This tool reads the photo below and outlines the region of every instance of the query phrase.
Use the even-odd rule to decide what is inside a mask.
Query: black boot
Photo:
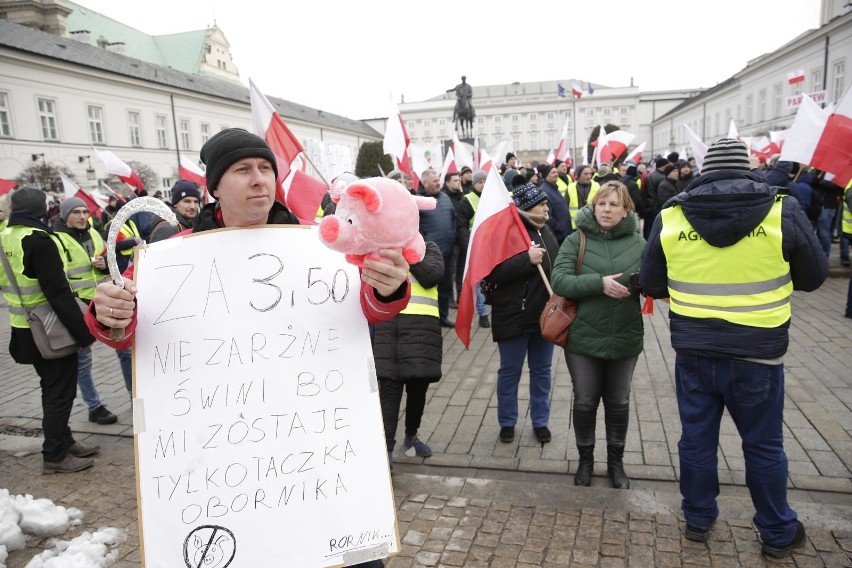
[[[588,446],[578,446],[579,456],[579,461],[577,471],[574,477],[574,482],[575,486],[590,486],[594,463],[594,445]]]
[[[630,485],[630,481],[623,468],[623,458],[624,446],[607,445],[607,471],[611,479],[613,488],[624,489],[629,489]]]
[[[624,470],[623,463],[623,456],[629,417],[629,404],[619,405],[605,405],[605,419],[607,443],[607,471],[611,479],[613,488],[626,489],[630,488],[630,481]]]

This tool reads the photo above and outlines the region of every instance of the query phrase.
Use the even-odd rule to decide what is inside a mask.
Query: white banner
[[[306,155],[310,158],[325,178],[329,183],[336,177],[342,173],[355,171],[355,164],[353,160],[351,147],[345,145],[312,140],[307,140],[304,146]],[[315,170],[308,161],[306,169],[306,173],[315,177],[319,177],[315,174]]]
[[[226,229],[159,242],[140,249],[136,273],[138,288],[138,321],[134,349],[134,416],[143,568],[200,567],[204,568],[345,565],[388,556],[399,550],[395,511],[368,327],[360,305],[359,270],[319,242],[316,227],[262,227],[232,230]]]

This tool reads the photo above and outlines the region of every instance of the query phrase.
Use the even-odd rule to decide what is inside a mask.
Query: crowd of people
[[[554,345],[543,338],[538,319],[552,291],[580,302],[564,354],[573,388],[572,415],[578,461],[573,483],[588,487],[594,472],[597,410],[603,400],[607,470],[612,487],[626,489],[631,485],[623,463],[629,420],[632,376],[644,343],[639,294],[669,302],[672,344],[677,354],[675,385],[683,430],[679,446],[686,538],[705,542],[718,514],[716,453],[722,409],[728,408],[743,439],[747,481],[756,510],[755,520],[766,555],[784,556],[804,542],[804,528],[786,501],[787,460],[782,446],[783,356],[787,349],[792,290],[814,290],[824,281],[834,230],[839,230],[841,262],[849,266],[848,238],[852,236],[852,196],[823,173],[776,159],[760,166],[740,141],[723,139],[710,147],[701,168],[674,153],[645,164],[572,165],[562,162],[521,166],[510,152],[500,173],[531,242],[528,250],[501,261],[476,289],[476,317],[480,328],[489,330],[501,358],[496,380],[499,443],[514,443],[519,413],[518,392],[524,363],[529,367],[529,417],[536,440],[543,445],[551,441],[549,425]],[[12,326],[10,352],[16,362],[33,366],[41,381],[44,422],[43,471],[70,473],[90,467],[99,448],[76,443],[67,424],[78,385],[92,421],[105,425],[117,419],[101,402],[92,373],[91,344],[98,339],[115,350],[130,391],[130,348],[136,323],[136,286],[118,287],[106,280],[104,235],[123,204],[115,195],[97,221],[80,198],[64,199],[51,225],[43,191],[24,187],[12,193],[9,220],[2,219],[2,245],[12,270],[0,274]],[[368,261],[361,271],[365,314],[370,324],[389,463],[392,469],[402,398],[406,393],[403,449],[426,458],[433,451],[418,435],[426,405],[428,386],[442,379],[443,328],[455,328],[451,310],[458,307],[469,240],[488,173],[467,168],[443,176],[429,169],[421,174],[419,187],[399,169],[388,174],[412,193],[435,198],[437,207],[420,211],[420,231],[427,245],[424,260],[410,267],[398,251],[381,251],[386,262]],[[205,143],[200,157],[207,166],[207,190],[217,200],[202,207],[200,188],[181,180],[171,190],[170,204],[181,226],[175,227],[150,214],[135,214],[122,227],[116,253],[125,275],[132,279],[134,246],[169,238],[181,231],[300,222],[283,204],[275,201],[276,159],[263,139],[240,129],[225,129]],[[61,359],[44,359],[33,342],[24,307],[48,302],[77,340],[81,351]],[[126,330],[123,340],[110,339],[113,327]],[[852,317],[852,279],[845,316]],[[322,214],[332,213],[335,205],[326,199]],[[74,298],[89,304],[82,313]]]

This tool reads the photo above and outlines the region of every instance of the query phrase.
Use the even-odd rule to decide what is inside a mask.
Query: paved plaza
[[[645,348],[634,375],[630,427],[624,461],[633,486],[629,491],[611,490],[606,479],[603,410],[599,413],[595,474],[591,488],[577,488],[571,483],[577,460],[569,412],[572,389],[561,350],[555,354],[551,422],[553,441],[543,447],[536,442],[528,416],[527,377],[522,380],[519,429],[514,444],[499,443],[495,388],[499,356],[488,330],[475,329],[467,352],[452,331],[445,333],[443,380],[430,388],[420,436],[435,452],[427,459],[406,456],[399,448],[395,457],[394,485],[402,550],[387,566],[758,566],[779,564],[801,566],[852,566],[852,320],[843,317],[849,273],[833,265],[832,277],[814,294],[795,293],[790,347],[786,365],[785,445],[789,460],[789,499],[808,529],[808,544],[783,562],[763,559],[750,521],[753,512],[744,483],[744,465],[737,431],[726,414],[719,449],[721,515],[706,546],[682,539],[684,521],[679,511],[677,442],[681,434],[674,389],[674,354],[669,342],[666,304],[657,301],[654,315],[645,318]],[[0,487],[82,509],[86,515],[83,525],[68,532],[64,538],[103,526],[127,527],[130,539],[120,549],[119,568],[139,566],[131,408],[114,352],[99,344],[95,346],[95,378],[105,405],[120,417],[116,425],[100,426],[89,423],[84,405],[78,396],[70,422],[79,439],[103,446],[94,468],[77,474],[42,476],[39,433],[41,412],[37,377],[31,367],[13,364],[8,354],[9,327],[2,325],[0,335]],[[22,567],[49,542],[30,538],[27,549],[10,554],[8,568]],[[7,320],[5,307],[0,309],[0,319]]]

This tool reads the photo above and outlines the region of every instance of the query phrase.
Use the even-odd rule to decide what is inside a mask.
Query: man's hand
[[[534,266],[541,264],[546,250],[535,243],[528,251],[528,256],[529,254],[531,264]]]
[[[105,260],[103,256],[96,256],[92,257],[92,265],[97,269],[102,270],[106,270],[106,264]]]
[[[135,298],[137,290],[134,282],[125,279],[125,288],[120,288],[112,282],[105,282],[98,285],[93,300],[95,307],[97,321],[110,328],[126,328],[131,322],[136,307]]]
[[[410,266],[398,250],[381,249],[377,252],[386,261],[370,260],[365,260],[361,275],[362,281],[376,289],[377,294],[384,297],[391,296],[407,279]]]

